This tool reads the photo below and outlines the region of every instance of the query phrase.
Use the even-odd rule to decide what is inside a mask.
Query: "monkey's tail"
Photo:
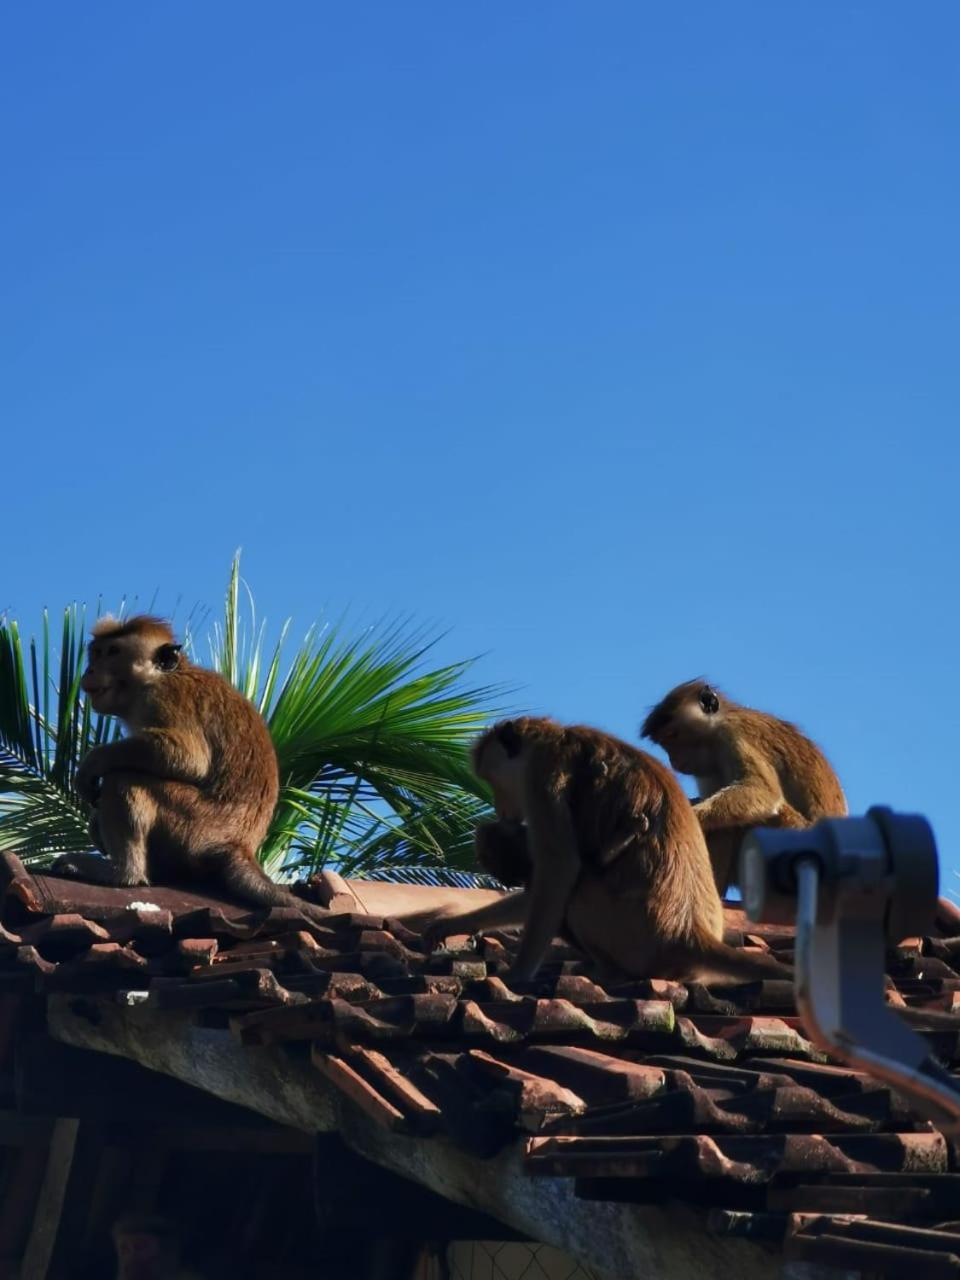
[[[324,921],[331,915],[327,909],[301,899],[284,886],[274,882],[254,859],[238,852],[234,852],[222,859],[221,874],[224,887],[241,901],[250,905],[271,907],[276,906],[293,907],[302,912],[307,918],[316,922]]]

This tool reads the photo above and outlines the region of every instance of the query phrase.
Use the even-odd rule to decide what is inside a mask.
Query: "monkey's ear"
[[[505,721],[499,728],[497,736],[508,758],[514,758],[519,755],[522,748],[522,736],[513,721]]]
[[[714,689],[707,685],[701,689],[699,696],[699,705],[706,714],[710,715],[715,714],[719,711],[720,705],[718,696]]]
[[[159,647],[154,654],[154,663],[161,670],[167,672],[175,670],[179,664],[179,658],[182,648],[182,644],[168,643]]]

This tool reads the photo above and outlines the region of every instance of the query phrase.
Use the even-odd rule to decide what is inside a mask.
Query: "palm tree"
[[[433,641],[401,624],[374,627],[350,639],[338,625],[312,629],[285,664],[289,620],[272,649],[267,650],[264,623],[257,623],[252,596],[241,581],[238,555],[233,561],[222,620],[208,634],[211,664],[257,705],[268,722],[280,761],[281,797],[259,859],[270,873],[286,877],[334,864],[344,874],[459,882],[472,864],[472,828],[487,811],[487,796],[467,766],[466,743],[492,715],[495,689],[464,685],[471,661],[436,667],[423,666]],[[79,688],[85,633],[85,609],[73,604],[65,609],[57,654],[45,612],[41,639],[23,643],[16,621],[0,619],[0,850],[14,850],[27,862],[42,865],[57,854],[88,849],[87,813],[72,784],[77,764],[92,746],[117,737],[118,724],[94,714]],[[195,637],[187,631],[187,651],[196,652]]]

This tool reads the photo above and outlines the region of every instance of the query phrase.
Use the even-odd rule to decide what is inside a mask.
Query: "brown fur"
[[[524,923],[514,978],[530,978],[536,972],[553,937],[562,929],[608,977],[741,978],[785,976],[790,972],[771,958],[750,955],[722,944],[723,916],[702,831],[676,778],[666,767],[642,751],[599,730],[582,726],[565,727],[550,719],[527,717],[498,723],[478,740],[473,753],[474,771],[491,785],[499,822],[478,831],[478,853],[488,868],[500,866],[508,878],[522,874],[527,857],[526,888],[476,910],[438,919],[423,912],[405,918],[408,927],[424,929],[431,944],[446,936],[511,923]],[[515,831],[519,821],[526,829],[525,851]]]
[[[290,905],[317,918],[322,912],[269,879],[255,859],[276,807],[279,787],[276,755],[268,728],[256,708],[219,674],[193,665],[181,651],[167,622],[141,615],[122,622],[105,619],[95,625],[81,684],[96,711],[121,718],[129,736],[92,749],[80,764],[75,785],[82,798],[97,806],[91,824],[92,840],[110,860],[112,880],[120,886],[195,880],[216,884],[253,906]],[[62,869],[103,876],[102,860],[67,855]]]
[[[824,817],[841,817],[847,813],[846,801],[837,776],[819,748],[794,725],[766,713],[737,704],[701,679],[678,685],[649,713],[640,733],[664,748],[675,770],[696,776],[702,792],[693,807],[705,831],[719,891],[723,893],[735,875],[735,861],[745,832],[757,825],[804,828]]]

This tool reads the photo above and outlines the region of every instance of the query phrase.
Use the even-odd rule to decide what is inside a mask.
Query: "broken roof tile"
[[[324,1051],[314,1045],[312,1060],[317,1069],[331,1081],[342,1092],[382,1126],[391,1130],[401,1131],[406,1127],[404,1113],[387,1099],[349,1063],[339,1056]]]

